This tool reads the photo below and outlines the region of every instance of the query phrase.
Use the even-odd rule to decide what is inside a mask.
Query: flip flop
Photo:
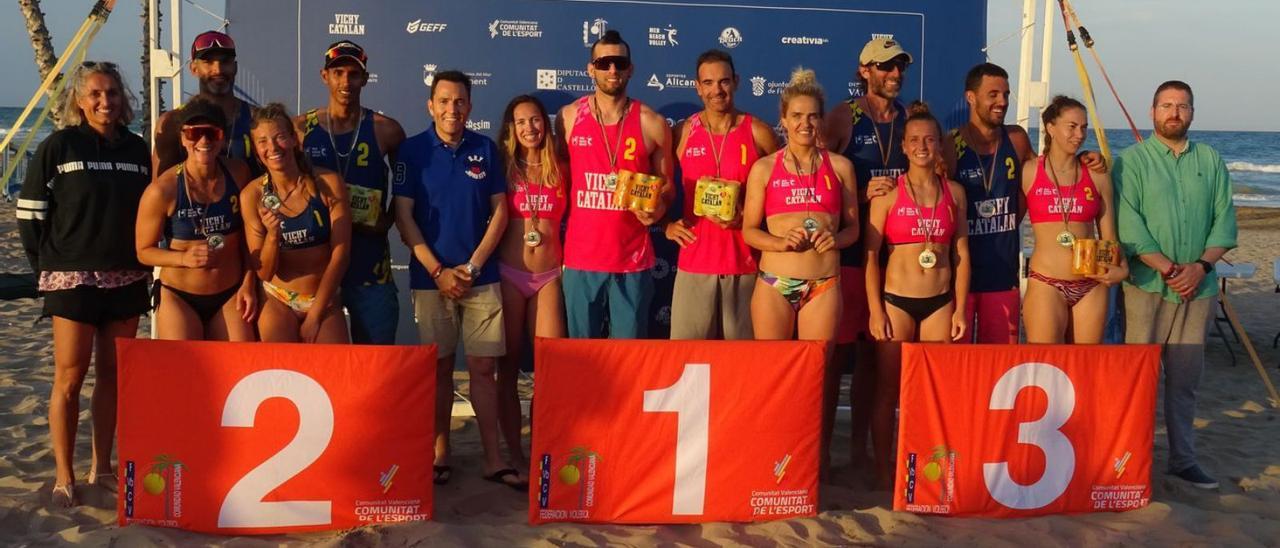
[[[433,483],[436,485],[443,485],[448,483],[451,478],[452,467],[448,465],[433,465]]]
[[[51,503],[56,507],[63,508],[71,508],[77,504],[74,497],[73,486],[69,484],[65,485],[55,485],[52,489]]]
[[[518,471],[512,468],[504,468],[482,478],[488,481],[501,484],[521,492],[527,492],[529,486],[528,482],[519,480],[519,475]],[[506,477],[511,477],[515,478],[515,482],[507,481]]]
[[[119,478],[115,473],[101,473],[96,475],[92,474],[87,478],[87,483],[90,485],[95,485],[104,489],[112,493],[117,493]]]

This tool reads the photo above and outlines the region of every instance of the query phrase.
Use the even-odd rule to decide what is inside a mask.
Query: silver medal
[[[805,231],[811,234],[816,232],[819,228],[819,224],[817,220],[811,217],[809,217],[803,220],[803,227]]]
[[[264,193],[261,202],[263,207],[271,211],[277,211],[282,205],[282,200],[274,193]]]
[[[616,189],[617,185],[619,181],[619,177],[617,173],[613,172],[608,174],[605,178],[605,185],[607,189],[611,191]]]
[[[989,218],[995,215],[996,212],[996,208],[994,203],[990,201],[984,201],[979,203],[978,210],[978,215],[984,218]]]
[[[524,242],[527,247],[538,247],[542,242],[542,235],[536,230],[529,230],[524,237]]]
[[[217,250],[221,248],[225,245],[225,238],[223,235],[214,233],[207,236],[206,239],[209,249],[213,250]]]

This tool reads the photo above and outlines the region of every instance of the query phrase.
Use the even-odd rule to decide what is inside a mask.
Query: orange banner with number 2
[[[1154,409],[1159,365],[1158,345],[971,345],[907,344],[903,346],[903,362],[895,509],[921,513],[1000,517],[1017,517],[1058,513],[1131,510],[1146,506],[1150,500]]]
[[[430,519],[432,508],[431,458],[432,454],[435,346],[374,346],[168,341],[121,339],[117,342],[119,362],[119,521],[224,534],[253,534],[322,530]]]
[[[573,521],[604,523],[686,523],[720,521],[754,521],[816,515],[817,465],[825,346],[822,342],[565,340],[538,339],[535,347],[537,379],[535,393],[529,522]]]

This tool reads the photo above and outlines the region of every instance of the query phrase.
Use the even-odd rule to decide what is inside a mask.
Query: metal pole
[[[1035,103],[1039,110],[1048,105],[1051,77],[1051,65],[1054,31],[1055,26],[1052,22],[1056,0],[1045,0],[1044,7],[1044,16],[1045,22],[1042,42],[1040,79],[1041,87],[1041,95]],[[1043,150],[1044,142],[1044,136],[1043,127],[1038,133],[1037,150]]]
[[[1024,0],[1021,24],[1022,33],[1017,86],[1017,102],[1015,123],[1028,130],[1029,106],[1028,102],[1030,95],[1031,79],[1036,16],[1035,0]]]

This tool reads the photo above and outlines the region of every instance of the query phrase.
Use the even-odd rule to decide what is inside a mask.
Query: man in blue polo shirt
[[[444,71],[435,76],[428,107],[434,123],[427,130],[402,143],[393,186],[396,225],[415,259],[410,263],[410,277],[415,314],[421,343],[438,345],[434,479],[438,485],[450,480],[448,435],[453,397],[453,355],[461,334],[471,381],[470,389],[485,455],[484,477],[517,488],[527,488],[527,480],[503,464],[498,448],[499,426],[497,420],[496,359],[506,353],[497,263],[490,260],[505,227],[508,215],[504,206],[506,183],[496,145],[491,139],[464,128],[470,111],[471,81],[459,71]]]

